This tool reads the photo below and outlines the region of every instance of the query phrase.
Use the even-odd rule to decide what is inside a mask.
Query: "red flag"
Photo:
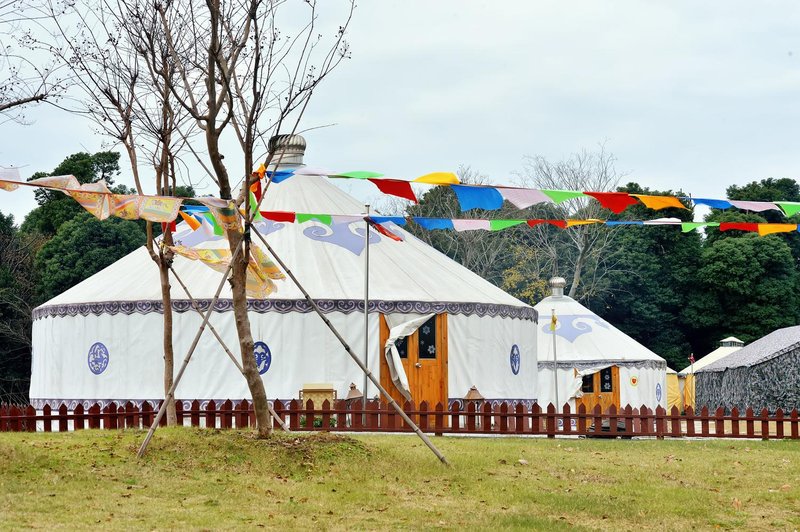
[[[608,209],[617,214],[623,212],[628,206],[637,204],[637,200],[624,192],[585,192],[583,193],[598,200],[603,207]]]
[[[164,222],[161,222],[162,233],[166,233],[169,228],[169,232],[176,232],[176,225],[177,225],[175,221],[172,221],[168,223]]]
[[[262,181],[258,180],[250,186],[250,190],[254,195],[256,199],[256,202],[261,202],[262,192],[261,182]]]
[[[387,179],[369,179],[369,181],[376,185],[382,193],[404,198],[417,203],[417,199],[413,191],[409,182],[401,180]]]
[[[260,211],[262,217],[266,219],[274,221],[282,222],[295,223],[295,212],[275,211]]]
[[[537,225],[545,223],[564,229],[567,227],[567,222],[564,220],[556,220],[534,219],[530,219],[525,222],[531,227],[535,227]]]
[[[719,228],[720,231],[736,230],[749,231],[758,231],[758,223],[734,222],[721,222]]]
[[[688,358],[690,362],[690,364],[694,364],[695,363],[695,359],[693,353],[691,353]]]
[[[371,227],[373,227],[376,231],[385,236],[393,240],[398,241],[404,241],[401,237],[393,233],[381,225],[369,218],[367,218],[367,221]]]

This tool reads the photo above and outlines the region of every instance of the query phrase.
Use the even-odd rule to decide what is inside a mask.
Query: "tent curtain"
[[[678,377],[677,373],[669,373],[666,375],[667,389],[667,412],[671,411],[672,407],[676,406],[680,412],[683,410],[683,400],[680,389]]]
[[[695,401],[695,374],[688,374],[685,376],[684,391],[684,408],[692,407],[694,410],[696,406]]]
[[[398,351],[396,345],[397,341],[412,334],[423,324],[436,314],[425,314],[427,315],[411,314],[386,314],[385,318],[389,327],[389,337],[386,342],[384,348],[384,353],[389,370],[391,381],[407,401],[411,401],[412,399],[407,377]]]

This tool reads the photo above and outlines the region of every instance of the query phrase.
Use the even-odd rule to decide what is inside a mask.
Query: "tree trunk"
[[[584,248],[585,244],[583,244],[579,251],[578,259],[576,260],[572,283],[569,290],[568,296],[574,299],[579,285],[581,280],[583,265],[585,258]]]
[[[239,253],[238,259],[234,261],[230,280],[232,293],[234,315],[240,345],[241,359],[244,376],[251,394],[256,420],[256,430],[259,438],[268,437],[272,432],[272,425],[268,408],[268,401],[263,381],[258,371],[254,355],[254,341],[252,336],[249,318],[247,312],[246,279],[248,261],[247,252]],[[228,232],[228,238],[233,252],[244,236],[235,230]]]
[[[172,256],[165,256],[163,252],[159,252],[158,259],[158,264],[160,276],[163,308],[163,339],[164,361],[164,388],[166,397],[173,384],[174,372],[173,327],[169,273],[169,268],[172,261]],[[175,403],[174,397],[168,399],[166,413],[168,426],[175,426],[177,422]]]

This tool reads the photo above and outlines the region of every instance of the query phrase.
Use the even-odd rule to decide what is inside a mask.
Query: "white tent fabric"
[[[742,341],[734,337],[729,337],[720,341],[720,346],[711,352],[699,359],[692,365],[691,364],[679,372],[680,375],[684,375],[701,370],[707,366],[716,362],[741,349],[744,345]]]
[[[448,388],[451,401],[463,397],[474,384],[488,399],[516,399],[530,402],[536,399],[535,311],[398,227],[391,227],[404,241],[397,242],[371,231],[370,241],[369,369],[378,375],[383,347],[380,343],[379,314],[448,314]],[[119,402],[153,400],[163,397],[162,306],[158,270],[142,247],[34,310],[32,379],[30,397],[35,406],[95,400]],[[329,382],[343,398],[351,382],[363,383],[363,376],[290,280],[276,282],[278,290],[267,299],[248,301],[257,354],[269,397],[284,399],[296,398],[304,382]],[[260,230],[349,343],[359,351],[364,344],[363,294],[364,282],[364,221],[358,220],[327,224],[315,221],[294,224],[265,221],[258,224]],[[217,400],[250,398],[244,380],[211,335],[206,332],[177,392],[179,399]],[[325,178],[297,175],[282,183],[270,185],[261,210],[358,215],[364,207]],[[201,321],[178,282],[172,281],[175,359],[183,359]],[[221,275],[200,262],[177,256],[173,266],[196,300],[207,309]],[[237,356],[239,352],[229,290],[226,283],[210,321]],[[175,236],[177,242],[197,236],[183,223]],[[378,393],[371,385],[364,394],[372,398]],[[227,245],[223,240],[206,245]]]
[[[538,389],[539,403],[545,405],[556,402],[555,392],[556,380],[559,394],[558,403],[563,405],[567,400],[573,408],[575,397],[580,395],[581,377],[611,366],[619,366],[620,406],[646,407],[666,406],[666,361],[568,296],[560,295],[546,297],[534,307],[538,311],[540,318],[538,328]],[[551,316],[554,311],[557,319],[556,332],[551,331]]]

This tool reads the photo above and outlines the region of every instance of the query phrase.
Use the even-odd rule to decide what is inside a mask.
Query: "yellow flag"
[[[437,185],[460,184],[458,178],[454,173],[448,172],[433,172],[414,179],[414,182],[419,183],[432,184]]]
[[[556,316],[554,313],[551,318],[550,329],[551,331],[555,331],[557,326],[558,321]]]

